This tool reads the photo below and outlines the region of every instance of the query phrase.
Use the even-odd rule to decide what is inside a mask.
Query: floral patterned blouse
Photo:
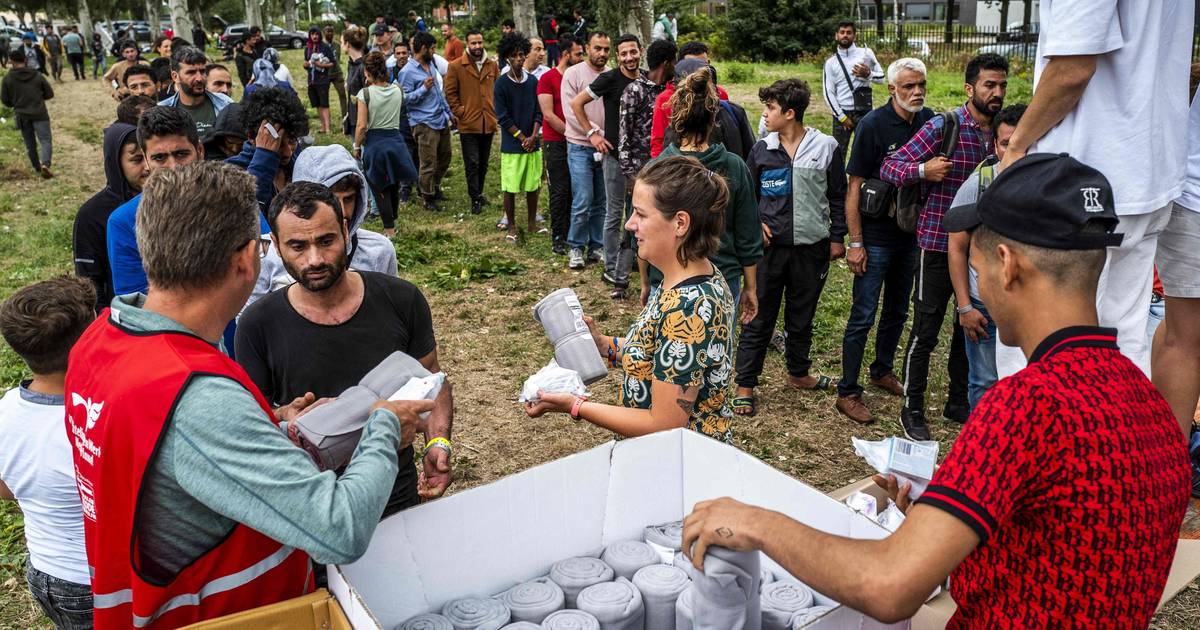
[[[651,385],[653,380],[700,389],[688,425],[691,429],[727,443],[731,441],[733,414],[728,395],[733,372],[732,352],[733,302],[729,288],[719,271],[710,276],[695,276],[672,288],[653,287],[643,310],[628,332],[622,354],[623,381],[621,391],[621,405],[645,410],[651,408]]]

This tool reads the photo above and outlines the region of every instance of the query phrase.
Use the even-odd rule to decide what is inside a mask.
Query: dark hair
[[[306,220],[311,219],[319,208],[318,203],[327,204],[334,212],[340,226],[344,227],[345,220],[340,202],[329,188],[322,184],[313,182],[298,181],[290,183],[274,197],[269,207],[267,216],[272,232],[278,236],[278,218],[285,211],[290,212],[300,218]]]
[[[156,53],[162,42],[167,41],[173,39],[160,34],[155,40],[153,44],[152,48]],[[172,41],[173,47],[175,43]]]
[[[507,60],[515,54],[520,53],[529,54],[532,47],[529,39],[519,32],[514,32],[504,35],[499,42],[497,52],[501,59]]]
[[[267,120],[278,129],[285,132],[291,140],[296,140],[308,134],[309,126],[306,109],[294,92],[278,87],[255,90],[250,96],[242,101],[242,111],[240,117],[243,130],[247,138],[255,138],[262,121]]]
[[[362,28],[353,28],[347,30],[342,33],[342,39],[348,46],[356,50],[363,50],[366,44],[365,33]]]
[[[176,36],[171,38],[173,50],[180,47],[191,47],[194,45],[190,41],[180,36]]]
[[[637,175],[636,182],[651,188],[655,205],[662,215],[669,219],[679,212],[686,212],[692,220],[688,232],[676,253],[677,258],[681,264],[706,259],[717,251],[724,228],[724,216],[729,196],[729,189],[724,177],[711,171],[695,158],[683,156],[671,156],[650,161]]]
[[[476,35],[483,36],[482,32],[479,28],[472,27],[467,30],[464,35],[464,40],[468,38],[472,35]]]
[[[137,126],[142,113],[148,109],[157,105],[157,103],[152,97],[145,95],[128,95],[120,101],[116,109],[117,121],[132,125]]]
[[[637,36],[629,33],[627,33],[619,36],[615,44],[614,48],[619,48],[619,46],[625,43],[632,42],[636,44],[640,51],[641,46],[640,41]]]
[[[707,141],[715,125],[720,106],[712,75],[708,67],[703,67],[680,79],[669,101],[672,110],[669,123],[671,128],[677,135],[680,143],[686,142],[696,144]]]
[[[654,41],[648,46],[646,54],[647,65],[650,70],[654,70],[663,64],[674,60],[677,50],[675,43],[668,39],[663,39]]]
[[[395,52],[394,48],[402,47],[407,50],[411,50],[411,47],[408,41],[402,38],[393,42],[393,53]]]
[[[1027,105],[1022,103],[1018,103],[1009,105],[1000,110],[995,116],[992,121],[992,127],[993,131],[998,128],[1001,124],[1007,124],[1015,128],[1027,109]]]
[[[1019,250],[1030,260],[1040,273],[1050,277],[1057,287],[1079,291],[1095,291],[1106,260],[1106,249],[1074,250],[1044,248],[1019,242],[1002,235],[985,225],[980,225],[973,230],[971,248],[973,257],[978,251],[994,260],[996,247],[1003,244],[1014,250]],[[1093,221],[1084,225],[1082,231],[1086,233],[1102,233],[1108,231],[1109,226],[1102,221]]]
[[[510,18],[506,18],[501,22],[501,26],[504,27],[506,26],[515,29],[516,26],[514,20]],[[470,35],[471,33],[470,31],[466,34]]]
[[[759,100],[764,103],[773,102],[779,105],[782,111],[792,110],[795,114],[795,119],[798,123],[803,121],[803,117],[810,103],[811,93],[807,83],[798,79],[784,79],[776,81],[769,86],[760,88],[758,94]]]
[[[995,70],[1002,71],[1007,74],[1009,71],[1009,64],[1006,58],[1000,55],[993,53],[984,53],[976,56],[969,61],[966,67],[965,76],[965,83],[971,85],[975,84],[981,71],[986,70]]]
[[[205,67],[205,72],[206,74],[214,70],[221,70],[229,72],[228,68],[222,64],[216,63],[208,63]]]
[[[378,51],[372,51],[363,57],[363,67],[365,71],[373,81],[384,80],[388,79],[388,74],[385,55]]]
[[[182,65],[208,65],[208,58],[204,53],[195,47],[186,46],[173,51],[171,58],[171,70],[178,72]]]
[[[159,83],[167,83],[171,81],[171,59],[159,57],[153,60],[149,66],[153,73],[154,79]]]
[[[354,191],[359,192],[362,188],[362,179],[357,174],[349,174],[341,178],[328,187],[333,193]]]
[[[147,142],[150,138],[168,136],[184,136],[194,147],[199,147],[200,143],[194,119],[185,109],[165,106],[154,106],[144,111],[138,120],[137,137],[139,148],[145,150]]]
[[[848,20],[844,20],[837,23],[837,30],[840,30],[844,28],[849,28],[856,32],[856,25],[854,21]]]
[[[680,46],[677,53],[677,60],[681,60],[687,56],[692,55],[698,56],[701,55],[707,55],[709,51],[708,47],[704,42],[698,41],[689,41]]]
[[[578,44],[582,45],[573,34],[559,34],[557,38],[559,50],[564,54],[569,54],[574,45]]]
[[[10,62],[24,65],[27,61],[23,46],[10,50],[8,53],[8,58]]]
[[[427,32],[421,31],[413,35],[412,40],[412,52],[419,52],[425,48],[432,48],[436,43],[434,36]]]
[[[260,26],[252,26],[248,29],[247,34],[249,36],[253,36],[261,34],[262,30]]]
[[[128,85],[129,78],[133,76],[143,74],[149,76],[152,81],[156,80],[154,69],[149,66],[140,64],[135,64],[126,69],[122,78],[122,83]]]
[[[417,17],[417,12],[416,14],[415,10],[410,10],[407,15],[411,18],[412,17]]]
[[[597,38],[609,38],[609,35],[605,31],[599,30],[594,30],[587,35],[586,42],[584,45],[585,50],[592,39]]]
[[[123,39],[119,44],[118,50],[123,53],[125,49],[131,48],[140,53],[137,44],[133,40],[127,39]]]
[[[50,374],[66,370],[70,349],[95,318],[96,293],[92,283],[86,279],[69,276],[61,276],[32,284],[18,290],[0,305],[0,333],[11,348],[29,367],[34,374]]]

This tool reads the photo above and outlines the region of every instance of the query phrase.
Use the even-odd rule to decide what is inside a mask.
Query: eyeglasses
[[[253,242],[257,241],[257,245],[259,254],[259,258],[265,258],[270,249],[271,243],[271,239],[262,236],[250,239],[241,247],[244,247]]]

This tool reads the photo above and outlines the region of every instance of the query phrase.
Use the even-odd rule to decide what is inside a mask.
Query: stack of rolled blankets
[[[770,570],[762,566],[759,552],[735,552],[719,547],[708,548],[702,573],[681,553],[682,525],[678,522],[646,527],[641,540],[620,540],[609,545],[598,558],[586,556],[567,558],[552,565],[548,575],[515,586],[489,598],[470,597],[448,601],[439,614],[423,614],[403,622],[396,630],[791,630],[805,626],[832,608],[814,604],[814,593],[803,584],[790,578],[777,580]]]

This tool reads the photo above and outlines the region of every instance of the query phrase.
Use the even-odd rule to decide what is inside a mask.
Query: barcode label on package
[[[927,445],[900,438],[890,438],[891,442],[888,466],[889,470],[913,476],[922,479],[931,481],[936,463],[938,450],[936,445]]]

